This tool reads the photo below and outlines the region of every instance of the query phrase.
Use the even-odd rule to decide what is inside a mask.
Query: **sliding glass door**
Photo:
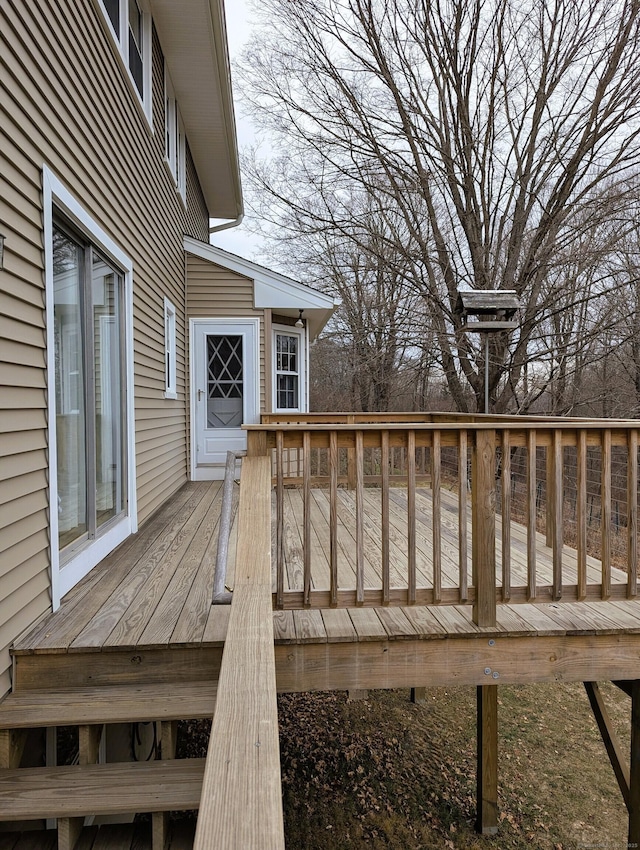
[[[126,464],[124,366],[124,321],[123,276],[95,247],[59,221],[53,231],[56,432],[57,442],[57,484],[59,543],[62,560],[74,553],[88,540],[92,540],[126,511]]]

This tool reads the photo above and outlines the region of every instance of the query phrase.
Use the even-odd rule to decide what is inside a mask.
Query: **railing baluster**
[[[585,430],[579,430],[577,437],[577,484],[576,507],[577,537],[577,591],[579,600],[585,599],[587,590],[587,517],[586,513],[587,501],[587,434]]]
[[[277,513],[276,528],[276,604],[279,609],[283,608],[284,602],[284,484],[283,478],[284,474],[283,464],[284,442],[284,435],[282,431],[276,431],[276,509]]]
[[[308,461],[310,450],[310,431],[303,431],[303,523],[304,527],[303,531],[304,543],[304,580],[303,603],[305,607],[310,607],[311,579],[311,486],[310,465]]]
[[[356,557],[356,604],[360,605],[364,604],[364,508],[363,485],[363,430],[356,431],[355,449],[356,455]]]
[[[559,428],[553,431],[552,445],[549,449],[552,453],[551,469],[552,473],[552,480],[547,482],[547,489],[551,485],[551,534],[553,546],[553,600],[559,600],[562,596],[562,577],[563,533],[563,461],[562,432]]]
[[[611,431],[607,429],[602,432],[601,448],[602,462],[601,497],[601,530],[602,536],[601,540],[602,574],[602,599],[608,599],[611,594],[611,468]]]
[[[459,551],[459,598],[461,603],[467,602],[468,596],[468,548],[467,503],[468,481],[468,434],[466,430],[461,430],[459,436],[458,485],[459,523],[459,537],[458,541]]]
[[[633,430],[628,433],[628,451],[627,470],[628,484],[627,519],[628,539],[627,543],[628,555],[628,580],[627,597],[632,598],[637,595],[638,549],[638,432]]]
[[[433,541],[433,599],[435,604],[442,601],[441,555],[441,436],[439,431],[434,431],[432,437],[431,468],[432,490],[432,501],[433,517],[432,521]]]
[[[415,432],[411,430],[407,434],[407,450],[408,454],[407,473],[407,483],[408,489],[407,500],[408,522],[408,604],[415,604],[416,598],[416,504],[415,481]]]
[[[382,523],[381,535],[382,559],[382,575],[383,605],[388,605],[390,598],[390,566],[389,562],[390,552],[389,523],[389,430],[384,430],[381,436],[381,483],[382,491],[381,495]]]
[[[527,514],[528,518],[527,539],[528,599],[533,600],[536,596],[536,542],[537,520],[536,493],[536,431],[531,427],[527,433]]]
[[[510,432],[506,429],[502,434],[501,445],[502,449],[501,490],[501,520],[502,526],[501,530],[502,550],[502,600],[507,603],[511,597],[511,461]]]
[[[329,437],[329,466],[330,488],[330,605],[336,608],[338,600],[338,541],[337,518],[337,491],[339,458],[338,454],[337,431],[331,431]]]

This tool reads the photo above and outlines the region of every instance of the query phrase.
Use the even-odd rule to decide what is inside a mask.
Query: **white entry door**
[[[192,384],[192,477],[196,480],[222,478],[227,451],[242,451],[246,449],[246,434],[240,426],[259,422],[259,323],[258,319],[218,320],[191,320]]]

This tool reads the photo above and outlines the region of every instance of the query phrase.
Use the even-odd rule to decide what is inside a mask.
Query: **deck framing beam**
[[[502,684],[602,681],[613,678],[623,680],[636,676],[640,659],[640,641],[635,634],[597,634],[502,637],[494,632],[486,637],[481,635],[419,639],[372,640],[354,643],[330,643],[280,644],[275,647],[277,687],[279,692],[298,692],[324,690],[411,688],[419,682],[425,686],[486,685],[488,677]]]

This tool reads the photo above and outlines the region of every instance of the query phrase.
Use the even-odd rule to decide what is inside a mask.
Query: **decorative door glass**
[[[244,391],[243,372],[243,338],[239,335],[207,335],[206,354],[207,358],[207,428],[236,428],[242,426],[243,416],[243,395]]]

